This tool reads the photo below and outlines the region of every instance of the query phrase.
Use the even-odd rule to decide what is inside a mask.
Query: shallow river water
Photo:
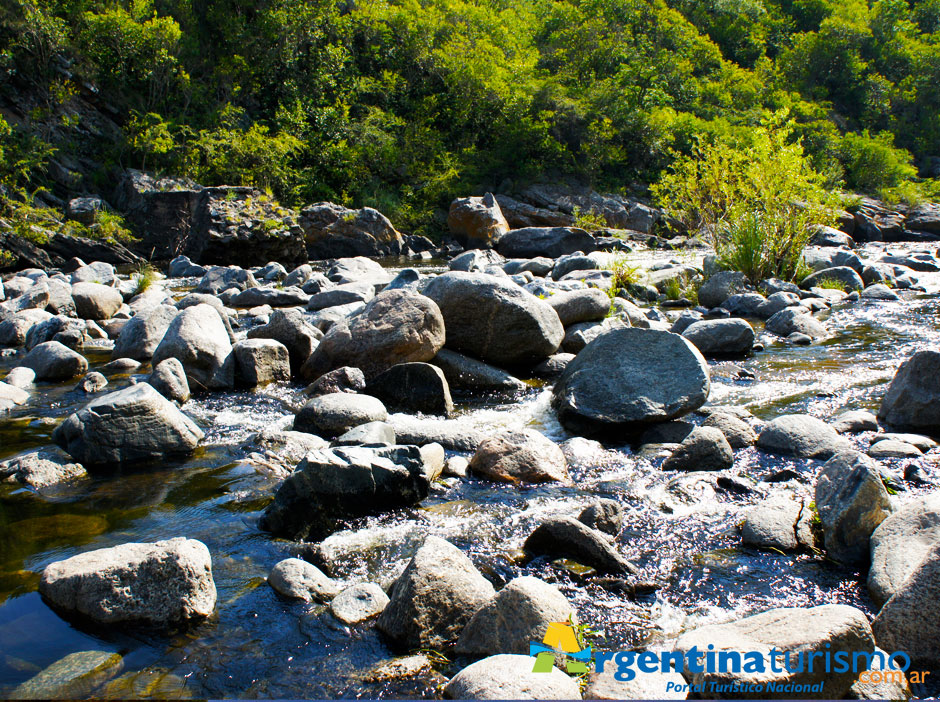
[[[96,693],[102,697],[206,697],[299,698],[439,696],[433,685],[422,682],[372,682],[366,671],[393,655],[373,628],[343,628],[320,606],[284,601],[264,581],[277,561],[300,552],[296,543],[274,540],[256,525],[277,484],[246,460],[245,442],[253,432],[273,425],[288,428],[294,412],[302,405],[301,386],[281,384],[255,391],[197,397],[183,408],[207,431],[203,445],[191,460],[141,467],[92,479],[41,498],[24,489],[0,488],[0,696],[68,653],[91,650],[115,651],[124,657],[123,673]],[[737,528],[743,511],[768,491],[759,479],[789,467],[810,487],[820,463],[769,456],[752,449],[737,452],[733,474],[754,490],[748,495],[718,484],[711,473],[668,474],[659,470],[660,458],[637,457],[628,446],[610,446],[572,471],[576,486],[517,487],[478,480],[446,480],[419,507],[352,522],[324,543],[335,577],[351,582],[369,580],[385,585],[399,573],[424,535],[435,534],[454,542],[498,585],[522,574],[534,574],[558,585],[576,606],[580,619],[603,633],[598,647],[655,646],[700,623],[724,621],[777,606],[849,603],[872,614],[863,574],[842,568],[820,555],[788,555],[742,548]],[[765,337],[766,349],[742,361],[712,363],[711,403],[743,406],[764,420],[789,412],[807,412],[825,420],[847,409],[875,409],[898,365],[916,350],[940,347],[940,274],[918,274],[928,293],[905,292],[901,302],[862,302],[835,306],[825,321],[833,336],[809,347],[790,346]],[[178,536],[200,539],[210,548],[219,599],[214,617],[182,635],[166,637],[132,631],[98,631],[71,625],[46,606],[37,592],[39,574],[46,564],[89,550],[132,541],[153,541]],[[537,561],[525,565],[519,557],[523,541],[545,514],[576,513],[598,496],[618,499],[628,512],[617,546],[658,589],[633,599],[607,582],[585,577],[576,567]],[[39,385],[28,403],[0,421],[0,459],[49,444],[55,423],[88,400],[69,383]],[[501,428],[531,426],[557,441],[568,439],[549,409],[550,387],[534,383],[530,392],[510,402],[475,401],[458,407],[459,419],[491,433]],[[940,479],[937,450],[920,460],[925,475]],[[87,352],[92,371],[110,360],[107,352]],[[121,388],[131,376],[109,375],[109,389]],[[646,265],[675,254],[637,255]],[[0,376],[17,363],[9,356],[0,358]],[[886,461],[885,466],[903,475],[904,462]],[[901,501],[919,491],[902,483]],[[445,674],[460,667],[456,661],[440,663]],[[757,376],[752,380],[737,379],[742,368]],[[850,438],[866,448],[870,434]]]

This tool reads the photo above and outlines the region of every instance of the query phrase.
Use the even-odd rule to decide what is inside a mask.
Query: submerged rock
[[[636,569],[619,554],[605,534],[589,527],[576,519],[564,515],[546,518],[527,538],[524,545],[525,552],[532,556],[566,557],[604,573],[635,573]]]
[[[428,536],[391,589],[389,603],[378,619],[377,626],[400,649],[428,648],[440,649],[455,642],[476,611],[494,597],[494,589],[461,551],[448,542],[434,536]],[[531,658],[527,658],[531,671]]]
[[[664,421],[678,417],[701,406],[707,399],[710,388],[708,367],[700,352],[688,341],[677,335],[662,331],[621,327],[606,331],[593,341],[570,362],[554,387],[552,403],[562,424],[572,432],[589,433],[621,429],[636,429],[647,423]]]
[[[209,616],[214,610],[216,598],[209,551],[202,542],[182,537],[154,543],[131,543],[88,552],[49,564],[43,571],[39,586],[40,593],[58,609],[88,618],[100,624],[141,624],[162,627],[180,625]]]
[[[120,673],[123,668],[123,658],[120,654],[104,651],[81,651],[65,656],[15,688],[9,694],[9,699],[78,699],[89,698],[98,687]]]

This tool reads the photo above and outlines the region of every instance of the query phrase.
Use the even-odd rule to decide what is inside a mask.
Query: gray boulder
[[[816,546],[811,526],[814,515],[806,499],[784,496],[773,496],[746,510],[742,527],[742,540],[745,545],[783,551],[793,551],[801,549],[811,550]]]
[[[901,299],[899,295],[886,285],[878,283],[867,286],[860,294],[861,299],[891,301],[897,301]]]
[[[349,319],[342,319],[332,326],[300,371],[303,377],[311,381],[336,368],[349,365],[361,369],[368,381],[398,363],[430,361],[445,344],[445,321],[436,303],[423,295],[407,290],[393,290],[380,293],[357,315]]]
[[[89,264],[81,266],[71,273],[70,279],[72,284],[86,282],[90,282],[110,286],[116,282],[117,276],[113,265],[109,263],[100,261],[96,261]]]
[[[254,387],[278,381],[290,381],[291,373],[288,350],[283,344],[271,339],[245,339],[235,344],[233,351],[236,361],[236,375],[239,381],[250,387]]]
[[[77,315],[82,319],[91,320],[102,320],[111,318],[121,307],[123,303],[123,299],[120,293],[114,288],[90,282],[72,284],[71,294],[74,301]]]
[[[218,311],[210,305],[200,304],[185,309],[173,319],[160,343],[154,351],[152,362],[155,366],[167,358],[177,358],[183,365],[190,388],[202,391],[231,389],[234,385],[235,362],[227,330]]]
[[[700,353],[687,339],[664,331],[620,327],[607,330],[584,348],[566,368],[554,387],[552,404],[562,424],[571,431],[585,433],[639,427],[646,423],[668,421],[700,407],[707,399],[710,387],[708,366]]]
[[[306,304],[308,311],[316,311],[356,303],[367,303],[375,297],[375,287],[370,281],[362,281],[343,284],[317,293],[310,297]]]
[[[495,247],[499,241],[510,229],[494,196],[488,192],[482,197],[474,197],[458,198],[451,203],[447,219],[448,228],[463,247],[470,248],[489,249]]]
[[[590,528],[598,530],[612,536],[617,536],[622,528],[625,517],[625,511],[620,503],[614,500],[602,498],[585,508],[578,516],[578,520]]]
[[[303,364],[311,355],[316,348],[323,335],[318,329],[308,322],[299,310],[275,310],[271,315],[267,324],[250,330],[247,335],[249,339],[272,339],[284,345],[288,350],[291,370],[294,375],[298,374]]]
[[[51,319],[52,315],[47,311],[39,309],[29,309],[5,316],[0,308],[0,345],[9,346],[20,346],[24,344],[29,331],[35,325]]]
[[[365,377],[360,369],[344,366],[322,375],[307,387],[304,392],[310,398],[335,393],[358,393],[364,391],[366,387]]]
[[[181,405],[188,401],[191,395],[184,368],[177,358],[169,358],[156,365],[148,378],[147,382],[164,397]]]
[[[382,401],[391,410],[448,416],[453,413],[454,407],[447,381],[442,370],[436,366],[425,363],[402,363],[391,367],[368,382],[366,392]]]
[[[24,345],[26,349],[30,350],[39,344],[49,341],[57,341],[70,348],[76,349],[84,345],[88,326],[85,321],[59,315],[46,320],[38,322],[30,327],[26,335]]]
[[[455,257],[448,262],[448,268],[452,271],[475,272],[483,272],[495,266],[501,266],[505,264],[506,259],[492,249],[471,249]]]
[[[534,258],[541,257],[556,258],[579,251],[590,252],[596,250],[597,246],[594,236],[582,229],[571,227],[528,227],[510,231],[499,240],[496,247],[500,254],[508,258]]]
[[[571,483],[565,457],[559,446],[539,432],[529,429],[524,429],[505,433],[485,439],[477,449],[469,463],[469,468],[475,473],[491,480],[514,483],[534,483],[558,481],[564,483]]]
[[[370,422],[387,420],[388,414],[384,405],[379,399],[370,396],[340,392],[317,396],[309,400],[295,417],[293,425],[294,430],[318,435],[327,438],[334,438],[357,426]]]
[[[214,611],[216,596],[209,551],[202,542],[182,537],[154,543],[130,543],[88,552],[49,564],[43,571],[39,586],[40,593],[57,608],[71,614],[76,614],[105,625],[140,624],[161,627],[178,626],[208,617]]]
[[[88,362],[82,355],[56,341],[49,341],[37,345],[21,360],[21,365],[34,371],[36,379],[54,381],[67,380],[84,374],[88,368]]]
[[[446,324],[448,348],[473,355],[486,362],[507,366],[533,364],[556,352],[564,336],[564,330],[555,311],[546,303],[508,281],[490,275],[452,272],[433,278],[425,288],[425,294],[437,304]]]
[[[505,371],[478,360],[448,349],[441,349],[431,362],[442,370],[450,388],[464,391],[482,393],[516,393],[525,391],[528,386],[522,381]]]
[[[532,557],[547,556],[553,558],[566,557],[602,572],[618,574],[635,573],[636,569],[618,553],[606,535],[601,532],[591,528],[574,518],[565,516],[548,517],[529,535],[524,544],[524,551]]]
[[[870,541],[871,565],[867,580],[869,592],[876,605],[880,607],[899,591],[920,564],[940,542],[940,494],[936,492],[916,498],[885,518],[872,533]]]
[[[205,274],[195,289],[195,292],[213,295],[217,295],[223,291],[234,288],[240,291],[253,287],[257,287],[258,283],[251,272],[235,266],[229,267],[212,266]]]
[[[879,427],[877,417],[869,412],[861,410],[849,410],[838,415],[830,422],[830,426],[836,431],[841,434],[850,433],[859,433],[869,431],[877,431]]]
[[[128,357],[143,362],[149,361],[173,320],[179,312],[176,308],[168,305],[158,305],[133,317],[123,326],[112,351],[112,358]]]
[[[675,649],[687,656],[693,647],[700,651],[760,651],[764,656],[764,670],[760,672],[704,672],[682,671],[689,681],[704,688],[706,697],[722,697],[716,692],[708,692],[712,685],[767,685],[772,683],[783,687],[778,691],[769,691],[765,688],[756,695],[764,699],[819,698],[819,693],[789,691],[785,685],[814,685],[823,681],[822,696],[841,700],[859,675],[848,666],[847,672],[826,671],[826,666],[817,664],[810,669],[807,660],[813,652],[822,656],[829,652],[846,652],[851,660],[854,653],[871,654],[875,648],[874,638],[866,616],[861,610],[845,605],[824,605],[810,608],[784,608],[774,609],[730,623],[707,625],[683,634],[676,642]],[[778,655],[776,666],[770,659],[769,650],[773,647],[779,652],[790,652],[792,673],[783,664],[782,653]],[[796,657],[802,654],[804,666],[798,666]]]
[[[52,434],[53,441],[85,466],[160,458],[168,455],[192,453],[203,436],[203,432],[173,404],[146,383],[139,383],[94,399],[79,411],[70,415]]]
[[[722,433],[732,449],[738,449],[753,445],[757,439],[757,434],[749,424],[740,418],[728,412],[720,411],[715,411],[710,413],[703,423],[701,427],[709,427],[717,429]]]
[[[380,614],[389,603],[389,598],[379,585],[372,583],[359,583],[342,591],[332,601],[330,605],[330,611],[338,620],[348,625],[354,625],[359,624]]]
[[[726,356],[741,356],[750,353],[753,348],[755,337],[753,329],[749,323],[741,318],[727,319],[701,320],[692,324],[682,332],[682,336],[692,342],[705,357]]]
[[[83,378],[76,387],[76,389],[89,394],[99,392],[107,386],[108,382],[104,375],[98,372],[88,372]]]
[[[854,248],[855,243],[851,236],[839,230],[829,226],[820,225],[812,236],[809,243],[811,246],[826,247],[839,247]]]
[[[482,659],[464,668],[448,682],[444,689],[444,696],[450,699],[465,700],[526,700],[572,700],[582,698],[578,682],[555,667],[548,673],[533,673],[533,659],[530,655],[500,654]]]
[[[584,692],[584,699],[591,700],[686,700],[689,695],[689,687],[682,675],[675,672],[651,672],[636,671],[634,679],[627,681],[617,679],[618,668],[615,661],[607,662],[603,671],[596,671],[589,674],[587,680],[587,686]]]
[[[393,427],[386,422],[376,421],[360,425],[346,432],[330,442],[330,446],[358,446],[362,445],[373,446],[394,446],[397,442],[397,436]]]
[[[878,419],[898,429],[908,429],[924,431],[928,433],[940,434],[940,351],[924,350],[914,354],[900,366],[885,395],[878,413]]]
[[[31,309],[43,309],[50,303],[50,290],[49,286],[45,280],[39,280],[35,282],[29,283],[29,287],[19,294],[0,304],[0,308],[15,314],[16,313]],[[8,283],[7,288],[8,295],[13,289],[12,284]]]
[[[875,529],[891,512],[891,502],[876,463],[869,458],[855,451],[847,450],[836,454],[824,465],[817,478],[815,493],[815,501],[821,522],[826,550],[832,558],[844,563],[857,563],[866,561],[869,557],[870,538]]]
[[[56,453],[41,450],[20,455],[10,459],[0,462],[0,482],[14,483],[40,490],[64,483],[82,479],[87,477],[87,472],[81,464],[69,462]]]
[[[340,586],[314,565],[298,558],[288,558],[277,563],[270,572],[267,579],[272,588],[284,597],[302,600],[306,602],[327,602],[340,592]]]
[[[273,307],[289,307],[307,304],[310,296],[297,287],[290,287],[286,286],[278,288],[265,288],[259,287],[249,288],[238,293],[231,300],[231,306],[241,308],[250,308],[267,304]]]
[[[664,462],[661,466],[663,470],[698,471],[715,471],[731,468],[734,462],[733,451],[722,432],[715,428],[702,426],[696,428],[684,439],[676,450]]]
[[[611,307],[610,297],[603,291],[596,288],[584,288],[586,289],[559,292],[551,296],[546,300],[558,315],[560,321],[564,327],[580,322],[595,321],[603,320],[607,315]]]
[[[378,619],[377,626],[400,649],[428,648],[439,649],[456,642],[461,632],[476,612],[495,596],[494,589],[461,551],[446,541],[434,536],[428,536],[391,589],[389,603]]]
[[[743,273],[736,271],[721,271],[710,277],[700,288],[698,294],[699,303],[703,306],[710,309],[721,305],[730,297],[735,294],[751,290],[753,286]]]
[[[534,577],[524,576],[512,580],[489,601],[476,612],[463,630],[457,642],[456,651],[457,655],[480,656],[505,653],[516,654],[528,654],[530,642],[541,641],[550,623],[576,621],[576,612],[561,592],[554,586]]]
[[[868,455],[873,458],[918,458],[922,456],[922,451],[915,446],[902,441],[887,439],[874,441],[867,451]]]
[[[415,446],[399,446],[370,448],[349,446],[311,451],[277,490],[274,500],[265,511],[260,522],[261,528],[281,537],[297,540],[322,539],[334,530],[338,521],[346,518],[378,513],[415,504],[427,496],[430,483],[421,451]]]
[[[834,429],[823,421],[808,415],[798,415],[794,414],[777,417],[766,424],[758,437],[757,446],[765,451],[802,458],[830,459],[838,451],[850,448],[849,442],[838,435]]]
[[[845,291],[850,292],[854,290],[861,291],[866,286],[858,272],[852,268],[847,266],[838,266],[823,269],[809,275],[800,282],[800,287],[807,290],[820,284],[825,281],[832,281],[839,284],[845,288]]]
[[[823,324],[813,317],[809,310],[803,307],[788,307],[774,314],[766,321],[765,328],[772,333],[785,338],[795,333],[803,334],[813,339],[824,338],[828,333]]]

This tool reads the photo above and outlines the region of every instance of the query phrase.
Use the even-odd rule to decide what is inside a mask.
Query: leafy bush
[[[844,165],[847,185],[851,188],[862,192],[875,193],[885,189],[895,188],[917,175],[916,169],[911,165],[912,156],[907,150],[895,148],[893,135],[888,132],[881,132],[873,136],[866,130],[859,134],[849,133],[842,138],[840,158]]]
[[[603,215],[594,211],[593,209],[583,210],[579,207],[575,206],[572,213],[574,218],[574,222],[573,226],[584,229],[588,231],[595,231],[607,228],[607,221]]]
[[[812,169],[800,143],[792,139],[792,125],[778,117],[762,126],[752,129],[746,142],[733,144],[725,142],[698,143],[690,156],[678,157],[674,166],[653,189],[662,206],[692,230],[709,237],[723,266],[742,271],[755,282],[768,277],[794,278],[802,253],[812,234],[812,225],[832,223],[838,203],[837,197],[824,189],[822,176]]]

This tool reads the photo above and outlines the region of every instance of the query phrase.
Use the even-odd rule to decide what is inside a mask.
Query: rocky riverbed
[[[867,244],[859,248],[812,247],[806,257],[817,276],[800,288],[774,280],[752,287],[740,274],[718,272],[702,251],[580,252],[584,236],[560,228],[538,231],[508,255],[471,251],[451,259],[347,259],[298,267],[206,268],[178,258],[142,291],[138,273],[74,261],[60,272],[31,270],[5,278],[0,316],[0,501],[0,696],[124,697],[413,697],[521,695],[519,660],[494,654],[524,654],[544,623],[574,617],[601,632],[595,648],[664,650],[709,635],[701,629],[782,607],[802,609],[727,635],[742,644],[784,641],[813,650],[835,640],[856,650],[909,650],[920,668],[937,668],[936,582],[940,416],[940,260],[925,244]],[[586,691],[560,672],[530,694],[660,696],[665,675],[642,692],[595,679]],[[872,690],[844,678],[839,693],[863,697],[908,696],[906,689]],[[612,269],[625,262],[640,270],[611,304]],[[124,600],[113,581],[133,583],[135,602]],[[785,637],[810,617],[804,642]],[[932,697],[936,687],[914,683],[913,694]],[[510,624],[501,612],[535,612]]]

